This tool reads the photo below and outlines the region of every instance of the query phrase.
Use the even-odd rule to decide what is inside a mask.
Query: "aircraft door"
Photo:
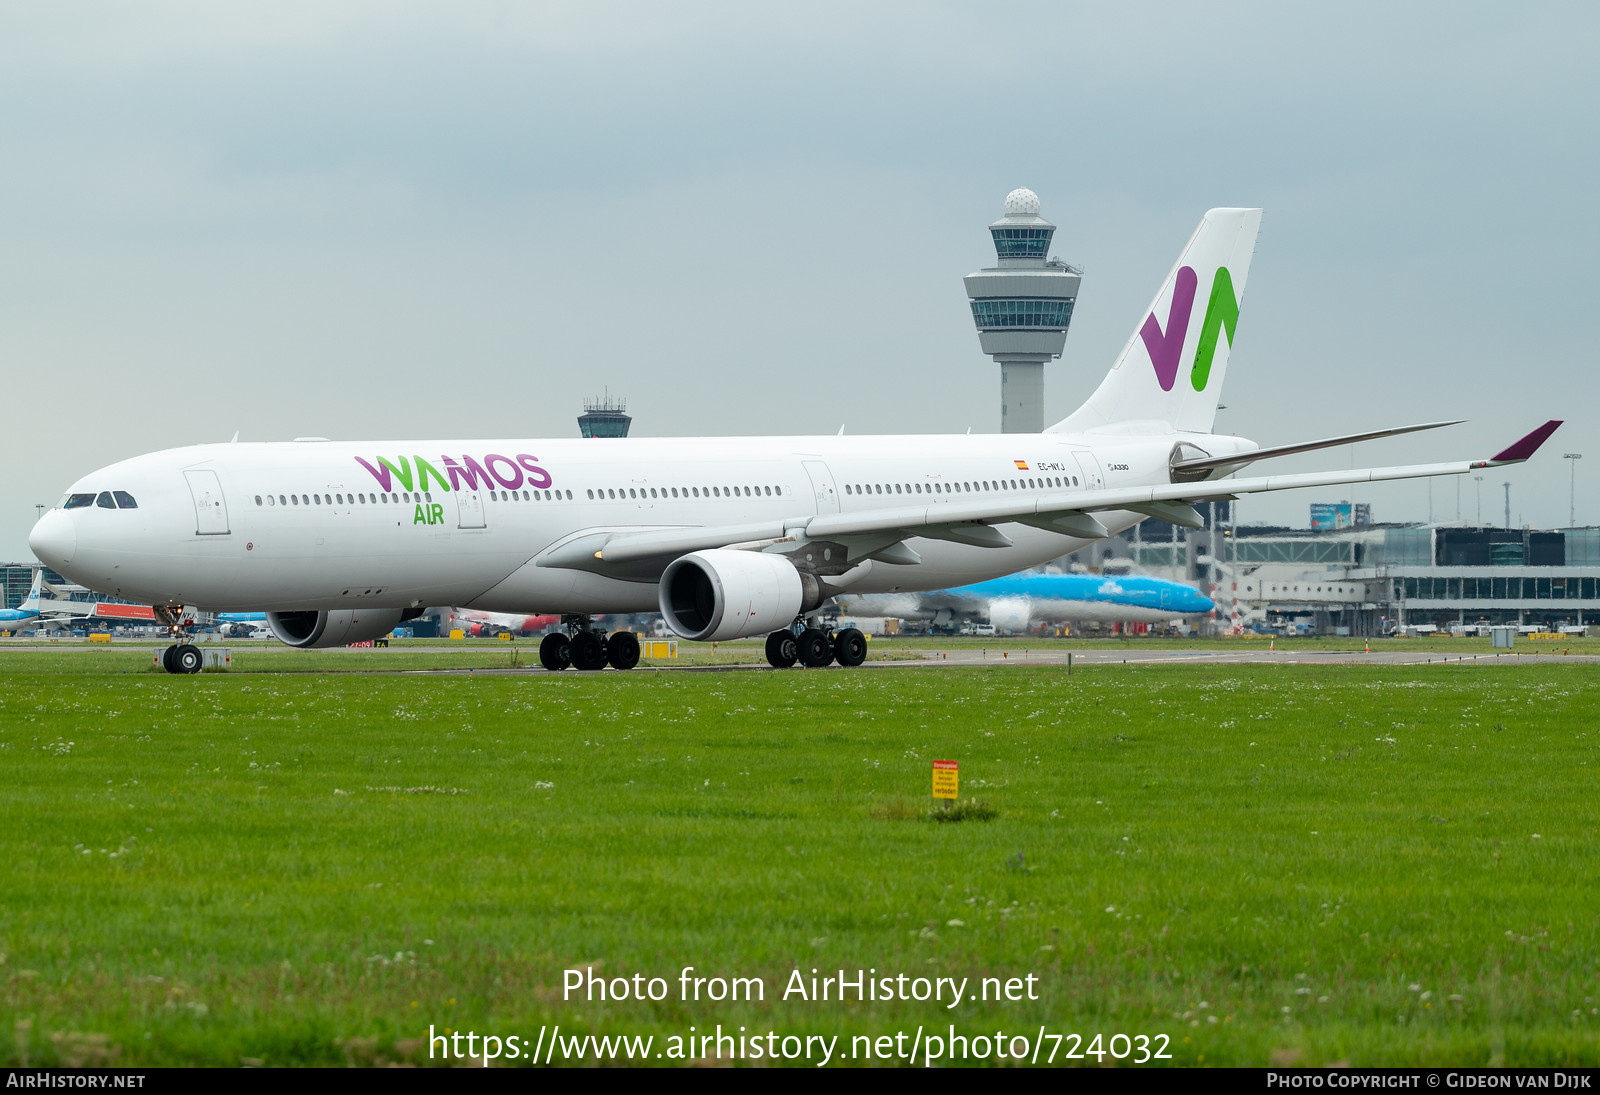
[[[225,535],[230,533],[229,521],[225,501],[217,474],[213,470],[202,469],[184,471],[195,506],[197,524],[196,535]]]
[[[1072,453],[1080,469],[1082,485],[1088,489],[1101,489],[1104,485],[1104,478],[1100,462],[1091,450],[1077,450]]]
[[[825,462],[818,460],[805,460],[803,464],[814,491],[817,514],[837,513],[840,509],[835,483],[828,467]]]
[[[479,490],[459,490],[455,492],[458,506],[458,529],[477,529],[486,527],[486,518],[483,500]]]

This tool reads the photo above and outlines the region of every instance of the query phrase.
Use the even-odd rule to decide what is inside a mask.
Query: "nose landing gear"
[[[162,667],[170,674],[194,674],[201,670],[204,660],[202,653],[199,648],[187,642],[187,630],[193,621],[182,619],[182,609],[158,605],[153,608],[157,620],[171,632],[174,643],[163,651],[161,657]]]
[[[162,654],[162,666],[170,674],[192,674],[200,672],[203,662],[203,656],[199,648],[191,644],[184,643],[167,647]]]

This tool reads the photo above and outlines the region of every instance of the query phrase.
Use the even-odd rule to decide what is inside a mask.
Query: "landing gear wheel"
[[[571,661],[574,667],[581,671],[593,671],[605,668],[607,661],[606,645],[599,635],[592,631],[580,631],[571,637],[569,645]]]
[[[202,652],[195,646],[190,644],[183,644],[174,648],[171,658],[174,673],[192,674],[200,672],[203,662]]]
[[[796,639],[796,649],[800,661],[808,668],[820,668],[829,664],[833,659],[832,646],[825,631],[807,627]]]
[[[837,633],[833,641],[834,655],[839,665],[846,667],[860,666],[866,659],[867,643],[864,634],[857,628],[848,628]]]
[[[161,656],[161,663],[164,670],[170,674],[179,672],[174,663],[174,655],[178,648],[175,644],[164,649]]]
[[[634,668],[640,660],[640,645],[636,634],[629,632],[613,632],[606,641],[607,660],[615,670],[628,670]]]
[[[570,641],[567,635],[559,633],[550,633],[542,639],[539,649],[539,659],[542,666],[547,670],[554,672],[565,671],[572,663],[569,645]]]
[[[799,659],[795,637],[789,630],[774,631],[767,637],[765,653],[769,664],[775,668],[784,669],[792,667]]]

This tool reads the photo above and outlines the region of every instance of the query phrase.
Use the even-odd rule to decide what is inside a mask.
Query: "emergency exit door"
[[[829,469],[825,462],[818,460],[805,460],[803,464],[813,487],[817,514],[838,513],[840,506],[833,478]]]

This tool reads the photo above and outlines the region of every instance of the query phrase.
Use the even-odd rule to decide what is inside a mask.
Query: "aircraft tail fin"
[[[40,606],[42,588],[44,584],[42,567],[34,567],[33,572],[33,579],[29,593],[19,607],[25,610],[37,612]]]
[[[1255,208],[1219,208],[1208,211],[1159,290],[1146,315],[1097,389],[1075,413],[1044,432],[1083,432],[1120,423],[1155,422],[1183,432],[1210,432],[1213,425],[1263,210]]]

